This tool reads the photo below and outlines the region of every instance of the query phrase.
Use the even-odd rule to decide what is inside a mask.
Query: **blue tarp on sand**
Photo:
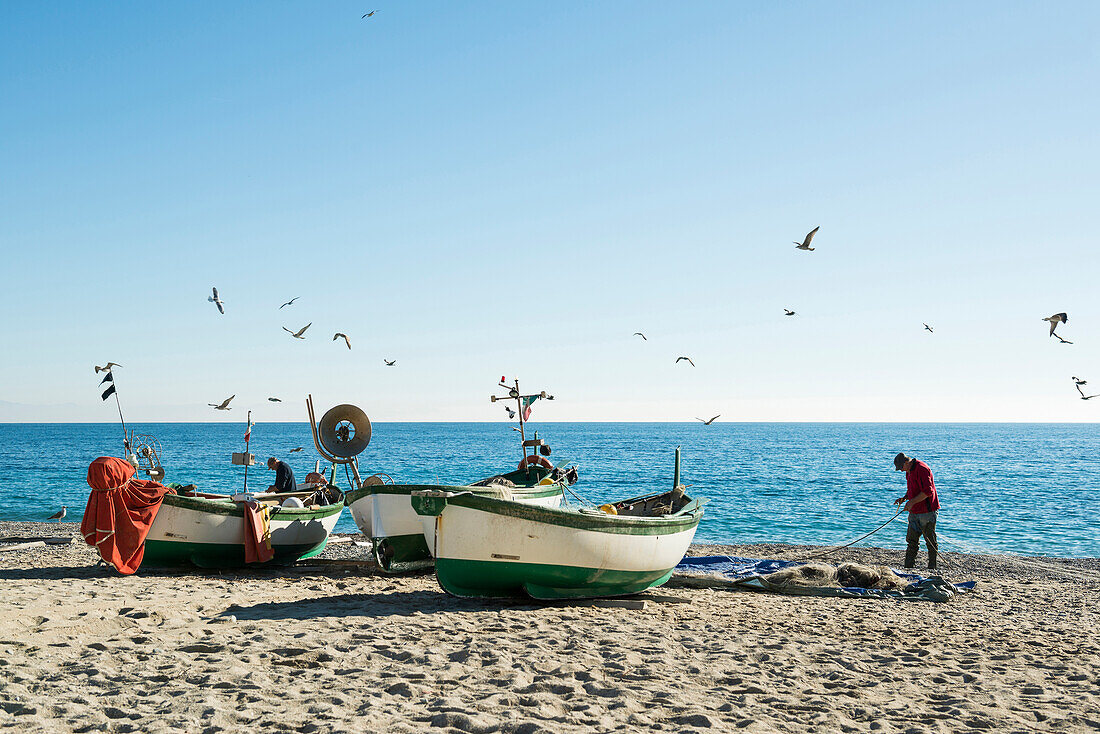
[[[976,581],[953,584],[938,576],[924,577],[917,574],[894,571],[901,578],[910,581],[910,585],[902,590],[869,589],[858,587],[827,587],[784,584],[778,585],[770,583],[765,576],[787,567],[802,565],[801,561],[768,560],[727,556],[708,556],[704,557],[685,557],[674,570],[674,577],[686,585],[730,587],[797,595],[861,598],[889,598],[903,600],[946,601],[958,594],[974,590]]]

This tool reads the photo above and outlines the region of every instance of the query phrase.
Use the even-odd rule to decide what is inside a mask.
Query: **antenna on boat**
[[[510,386],[505,382],[505,378],[502,376],[498,386],[509,391],[507,396],[490,395],[490,401],[495,402],[502,400],[515,400],[517,407],[516,411],[519,424],[519,431],[521,435],[522,466],[529,468],[530,464],[527,452],[528,447],[532,448],[531,458],[537,457],[540,449],[547,444],[535,435],[533,439],[527,440],[525,434],[525,423],[530,414],[532,404],[539,399],[553,400],[554,396],[542,391],[536,394],[521,395],[518,378],[514,379],[514,385]],[[548,447],[545,453],[549,453]]]

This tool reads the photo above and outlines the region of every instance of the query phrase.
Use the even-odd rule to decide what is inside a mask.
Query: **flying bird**
[[[384,358],[384,361],[385,365],[390,367],[395,366],[396,362],[396,360],[388,360]]]
[[[696,421],[697,420],[701,421],[704,425],[708,426],[712,424],[716,419],[720,417],[720,414],[713,417],[708,420],[705,420],[701,418],[696,417]]]
[[[282,402],[282,400],[278,398],[274,397],[270,397],[266,399],[271,402]]]
[[[932,327],[931,327],[926,323],[921,322],[923,323],[923,328],[931,333],[934,333],[934,331]]]
[[[309,322],[306,326],[302,327],[299,331],[293,332],[285,326],[281,327],[295,338],[300,339],[304,339],[303,333],[310,327],[312,322]]]
[[[56,520],[59,522],[66,517],[67,513],[67,506],[62,506],[61,510],[55,513],[48,518],[48,520]]]
[[[121,367],[123,365],[109,361],[104,367],[95,366],[95,370],[96,374],[103,372],[107,372],[111,371],[113,367],[117,366]]]
[[[334,333],[333,342],[339,338],[343,338],[349,350],[351,349],[350,341],[345,333]]]
[[[212,287],[212,296],[208,296],[208,301],[214,303],[217,307],[220,313],[224,315],[224,306],[223,302],[220,298],[216,287]]]
[[[220,404],[207,404],[217,410],[230,410],[233,409],[229,407],[229,403],[235,398],[235,394],[227,398]]]
[[[809,232],[801,243],[795,241],[794,243],[797,249],[809,251],[812,251],[816,248],[810,247],[810,244],[820,227],[819,225]]]
[[[1058,334],[1054,332],[1053,336],[1059,340],[1061,344],[1073,344],[1073,342],[1065,339]]]
[[[377,11],[378,10],[373,10],[363,15],[361,19],[369,18],[373,16]]]
[[[1064,311],[1045,318],[1041,319],[1050,323],[1050,330],[1048,336],[1054,335],[1055,329],[1059,323],[1068,323],[1068,316]]]
[[[295,297],[279,306],[279,309],[289,305],[293,305],[294,302],[300,298],[301,297]]]
[[[289,451],[288,453],[293,453],[300,452],[304,450],[304,449],[305,448],[300,446],[290,450]]]
[[[513,420],[516,416],[516,411],[507,406],[504,406],[509,418]]]
[[[686,360],[690,363],[692,367],[695,367],[694,362],[689,357],[685,356],[679,356],[675,361],[675,363]]]
[[[1074,381],[1075,385],[1079,386],[1087,384],[1087,380],[1083,380],[1075,376],[1074,375],[1071,379]]]
[[[643,340],[648,341],[646,336],[641,332],[636,332],[632,335],[640,336]]]
[[[784,308],[784,315],[787,316],[792,316],[797,315],[795,311]]]

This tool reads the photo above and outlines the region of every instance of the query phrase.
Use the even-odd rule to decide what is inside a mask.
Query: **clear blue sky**
[[[601,2],[597,3],[377,3],[7,3],[0,5],[0,247],[4,255],[2,420],[113,420],[113,406],[100,403],[93,366],[112,359],[131,420],[242,420],[249,406],[260,420],[301,420],[308,390],[323,404],[358,402],[376,420],[494,420],[505,416],[486,399],[502,373],[559,396],[534,414],[544,420],[683,420],[720,413],[724,420],[1100,420],[1100,401],[1079,401],[1069,376],[1083,376],[1100,391],[1100,316],[1097,243],[1100,5],[1092,2],[856,3]],[[1060,311],[1071,314],[1060,346],[1039,318]],[[819,224],[815,253],[796,251],[791,243]],[[215,414],[205,405],[236,393],[235,411]],[[215,284],[227,304],[224,317],[205,298]],[[353,351],[329,340],[336,330],[350,334]],[[314,323],[303,342],[281,331]]]

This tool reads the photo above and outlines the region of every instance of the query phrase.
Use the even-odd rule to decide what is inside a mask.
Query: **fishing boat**
[[[230,496],[206,494],[196,495],[166,494],[146,537],[143,566],[171,566],[192,564],[201,567],[237,567],[246,565],[245,546],[245,508]],[[290,496],[298,497],[300,502],[308,501],[313,492],[274,495],[258,494],[251,497],[269,508],[270,541],[274,556],[267,564],[283,565],[315,556],[323,551],[330,535],[343,510],[342,501],[326,505],[312,504],[300,507],[280,506]]]
[[[526,424],[532,403],[540,399],[554,399],[545,392],[527,395],[521,394],[518,379],[509,387],[502,377],[500,386],[508,390],[507,397],[490,396],[491,401],[516,400],[517,408],[512,413],[517,417],[522,453],[517,469],[459,486],[395,483],[388,474],[376,474],[361,482],[360,487],[347,493],[344,498],[358,527],[371,540],[375,561],[381,570],[388,573],[400,573],[429,568],[434,561],[425,539],[421,521],[412,504],[413,493],[428,491],[469,494],[541,507],[557,507],[562,504],[567,487],[577,480],[576,468],[565,469],[565,462],[556,467],[549,462],[551,447],[535,433],[531,439],[527,439]],[[322,424],[315,432],[315,441],[322,454],[332,441],[331,423],[322,418]],[[334,416],[347,420],[351,414]]]
[[[424,535],[435,558],[435,572],[441,588],[458,597],[504,597],[522,595],[544,600],[631,595],[664,584],[688,549],[703,514],[703,500],[688,498],[679,482],[679,448],[673,490],[624,500],[596,508],[542,507],[474,494],[434,489],[413,492],[412,505],[421,518]]]
[[[235,494],[200,493],[194,485],[160,484],[165,475],[159,442],[153,437],[124,431],[125,460],[111,457],[97,458],[89,469],[89,484],[93,487],[82,528],[86,541],[96,547],[103,558],[123,573],[133,573],[140,566],[167,566],[234,567],[270,564],[287,564],[322,553],[344,507],[342,492],[333,484],[335,465],[328,480],[316,470],[291,492],[249,492],[247,469],[255,464],[255,456],[248,451],[252,425],[250,415],[243,453],[232,453],[232,464],[244,467],[243,487]],[[137,480],[138,473],[147,475],[151,480]]]

